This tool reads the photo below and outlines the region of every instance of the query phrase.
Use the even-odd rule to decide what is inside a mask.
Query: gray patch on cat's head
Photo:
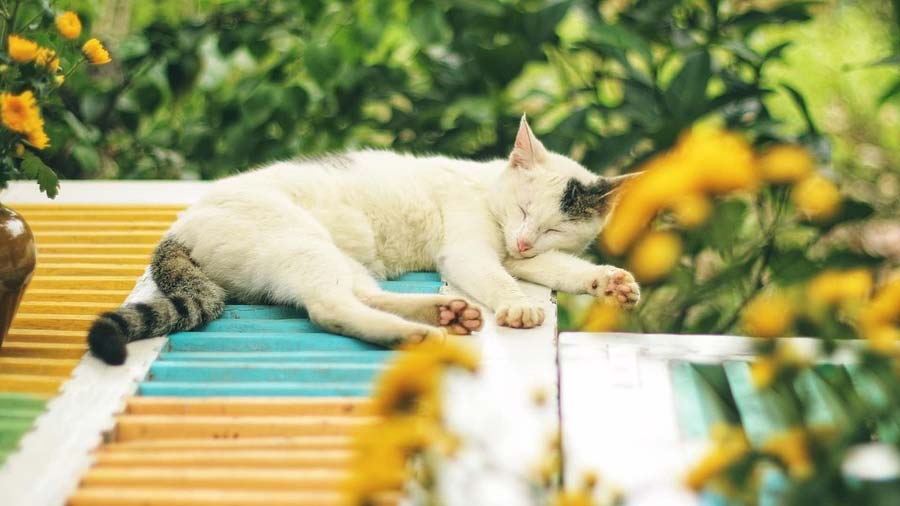
[[[604,214],[610,210],[614,190],[619,184],[618,180],[600,177],[594,182],[587,185],[574,178],[569,180],[560,199],[560,208],[563,213],[573,218],[587,218]]]

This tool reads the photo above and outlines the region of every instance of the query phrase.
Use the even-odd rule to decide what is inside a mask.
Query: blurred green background
[[[826,174],[839,181],[844,194],[866,204],[866,218],[897,220],[900,203],[900,0],[827,0],[822,2],[763,0],[434,0],[226,0],[184,1],[82,0],[57,3],[75,9],[111,50],[115,63],[73,76],[62,90],[62,106],[46,112],[53,147],[41,156],[64,178],[214,179],[278,159],[349,148],[378,147],[479,158],[507,156],[521,112],[527,112],[537,133],[550,148],[570,155],[598,173],[619,174],[673,144],[680,132],[696,122],[715,122],[747,133],[759,148],[775,142],[800,142],[813,150]],[[633,329],[678,332],[736,332],[737,312],[750,296],[773,281],[790,283],[793,274],[822,268],[805,253],[832,235],[833,229],[772,222],[779,237],[748,227],[748,217],[768,217],[779,197],[767,195],[762,201],[727,203],[723,218],[700,230],[668,284],[649,288]],[[563,298],[561,325],[575,325],[586,301]],[[806,269],[776,261],[796,258]],[[738,255],[733,244],[752,246]]]

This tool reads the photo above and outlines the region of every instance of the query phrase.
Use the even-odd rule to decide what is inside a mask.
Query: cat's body
[[[523,120],[511,159],[477,162],[438,157],[417,157],[384,151],[367,151],[277,164],[218,181],[203,199],[182,213],[154,254],[152,273],[165,297],[147,303],[123,307],[98,318],[88,337],[93,352],[110,363],[122,363],[128,341],[197,326],[219,315],[226,297],[249,302],[268,302],[306,307],[312,320],[324,328],[386,345],[443,337],[444,330],[466,334],[481,327],[481,312],[464,300],[442,295],[406,295],[381,292],[375,280],[418,270],[439,270],[443,277],[495,312],[500,325],[529,328],[542,323],[543,311],[522,293],[514,277],[570,292],[609,295],[626,305],[637,303],[638,289],[630,274],[613,267],[592,265],[577,257],[599,233],[608,213],[612,181],[595,176],[572,160],[546,151]]]

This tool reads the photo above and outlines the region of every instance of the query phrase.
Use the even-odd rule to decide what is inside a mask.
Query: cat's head
[[[528,258],[549,250],[580,252],[594,240],[604,225],[612,208],[614,191],[623,178],[606,178],[592,173],[575,161],[563,155],[548,151],[533,133],[524,115],[509,160],[498,181],[495,211],[503,231],[505,247],[510,256],[516,258]]]

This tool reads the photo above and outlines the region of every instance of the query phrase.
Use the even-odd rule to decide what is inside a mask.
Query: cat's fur
[[[221,314],[226,297],[248,302],[260,301],[306,307],[313,322],[326,329],[388,346],[444,336],[446,331],[466,334],[481,327],[481,311],[462,299],[443,296],[383,293],[375,280],[411,271],[437,269],[443,277],[495,312],[499,325],[528,328],[542,324],[543,310],[520,290],[515,277],[564,291],[611,297],[627,307],[636,303],[640,292],[631,275],[615,267],[594,265],[573,255],[583,252],[604,226],[617,180],[596,176],[571,159],[545,150],[523,116],[510,159],[479,162],[439,157],[417,157],[384,151],[361,151],[338,156],[281,163],[218,181],[206,196],[180,216],[157,248],[152,261],[152,276],[165,296],[142,304],[128,305],[99,317],[88,334],[92,352],[110,364],[121,364],[126,357],[126,342],[199,326]]]

